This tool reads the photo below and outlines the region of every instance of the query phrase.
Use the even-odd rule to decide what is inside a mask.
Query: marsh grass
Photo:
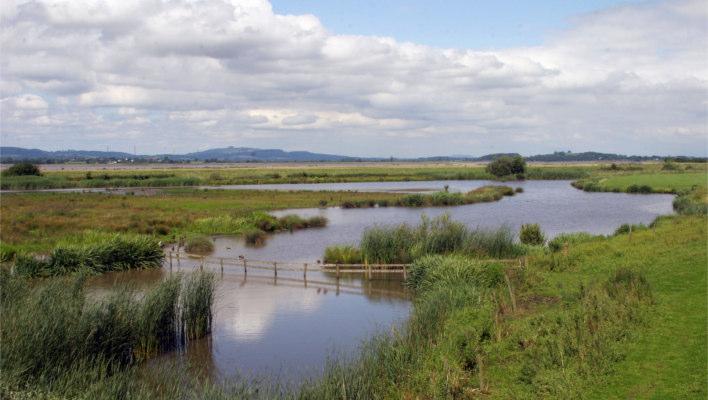
[[[195,235],[187,238],[185,245],[185,250],[189,253],[198,254],[202,255],[211,253],[214,249],[214,245],[212,239],[206,236],[200,235]]]
[[[330,246],[326,248],[323,260],[326,263],[355,264],[363,262],[360,250],[357,247],[349,245],[341,245],[337,246]]]
[[[161,267],[164,256],[162,249],[157,240],[149,236],[116,234],[112,235],[93,233],[88,233],[82,236],[80,244],[69,241],[60,242],[50,253],[47,257],[41,259],[30,255],[23,255],[16,257],[15,264],[17,272],[30,277],[41,276],[54,276],[63,275],[82,270],[96,273],[133,269]]]
[[[187,277],[177,276],[162,282],[141,297],[127,287],[118,287],[96,300],[86,295],[83,278],[59,278],[37,283],[3,270],[0,274],[0,286],[3,290],[0,336],[4,342],[0,353],[1,385],[3,391],[19,391],[48,389],[85,394],[96,381],[87,377],[98,378],[110,382],[113,375],[120,376],[126,369],[157,354],[183,345],[184,340],[201,337],[209,333],[211,325],[214,282],[212,274],[197,272]],[[121,386],[126,382],[114,381]]]
[[[390,226],[375,226],[366,230],[363,234],[360,242],[359,249],[362,259],[372,263],[408,263],[420,257],[431,254],[462,254],[482,258],[490,257],[497,258],[504,258],[513,257],[523,254],[524,249],[514,241],[514,236],[510,229],[503,226],[495,230],[474,229],[470,230],[462,224],[451,220],[447,214],[433,219],[424,216],[419,226],[412,226],[405,224]],[[327,249],[326,253],[333,262],[342,262],[337,258],[339,254],[335,246]]]
[[[197,273],[189,275],[183,283],[181,305],[181,321],[184,334],[187,339],[196,339],[204,336],[211,332],[212,326],[212,306],[214,298],[214,286],[215,284],[214,275],[209,273]]]

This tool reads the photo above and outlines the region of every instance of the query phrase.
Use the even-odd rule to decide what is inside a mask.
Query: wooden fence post
[[[224,262],[223,258],[220,258],[220,264],[221,274],[223,278],[224,268]]]
[[[336,265],[336,274],[337,282],[339,281],[340,275],[340,266],[338,262]]]
[[[273,262],[274,270],[274,276],[276,277],[278,276],[277,263],[278,262]]]
[[[405,264],[403,266],[403,277],[405,281],[407,278],[407,268]]]
[[[308,264],[306,263],[304,263],[304,270],[303,277],[306,282],[307,276],[307,272]]]
[[[205,256],[202,256],[201,259],[200,265],[200,269],[202,272],[204,268]]]
[[[179,249],[176,254],[178,268],[181,265],[180,260],[180,256]]]
[[[245,257],[244,256],[243,261],[244,275],[248,274],[247,273],[247,261]]]
[[[170,270],[171,270],[173,266],[172,255],[172,251],[170,251],[169,254],[169,264]]]

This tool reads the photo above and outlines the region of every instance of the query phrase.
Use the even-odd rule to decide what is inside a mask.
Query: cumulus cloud
[[[554,33],[542,46],[488,50],[434,48],[384,37],[332,34],[314,15],[277,15],[266,0],[14,1],[3,1],[0,13],[2,56],[0,60],[0,122],[3,144],[44,147],[129,148],[138,139],[144,151],[163,152],[166,145],[181,151],[207,146],[241,145],[313,150],[362,155],[399,156],[517,151],[527,154],[562,149],[664,154],[670,153],[705,154],[708,129],[708,8],[702,0],[678,0],[617,7],[575,17],[568,28]]]

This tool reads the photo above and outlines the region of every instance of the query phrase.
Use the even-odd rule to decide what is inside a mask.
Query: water
[[[210,336],[190,342],[184,351],[168,353],[152,361],[150,365],[171,362],[188,363],[202,374],[218,381],[234,377],[266,377],[293,384],[320,375],[329,357],[353,357],[362,341],[377,333],[390,331],[392,326],[403,322],[409,313],[410,297],[402,285],[401,277],[389,275],[367,280],[360,276],[345,276],[338,281],[333,273],[308,271],[306,285],[301,272],[279,270],[277,280],[271,271],[249,269],[245,277],[240,267],[226,265],[222,275],[219,265],[215,263],[205,267],[217,273],[217,289],[215,295],[213,329]],[[134,284],[138,290],[149,288],[171,273],[188,273],[199,267],[196,260],[182,259],[178,265],[174,258],[171,272],[167,261],[164,269],[104,274],[91,280],[90,285],[93,292],[108,290],[118,282]],[[217,252],[224,251],[217,245]]]
[[[649,223],[658,216],[672,213],[672,195],[643,195],[619,193],[596,193],[586,192],[573,188],[568,181],[526,181],[510,183],[515,187],[522,187],[525,191],[493,203],[482,203],[452,207],[406,208],[391,207],[382,208],[344,209],[336,208],[284,210],[273,213],[279,215],[295,213],[304,216],[320,215],[328,218],[328,227],[272,235],[268,238],[265,246],[257,248],[247,246],[240,238],[216,238],[218,256],[229,257],[245,256],[249,258],[277,260],[314,261],[321,259],[326,247],[335,244],[357,244],[364,230],[375,224],[419,223],[423,214],[432,217],[447,213],[455,220],[472,227],[495,228],[506,224],[516,233],[522,223],[539,223],[549,238],[564,232],[587,232],[595,234],[610,234],[622,223]],[[322,184],[339,191],[354,186],[370,189],[376,186],[379,190],[440,189],[445,184],[450,184],[450,190],[465,191],[484,185],[484,181],[437,181],[433,182],[395,182],[356,184]],[[294,190],[313,185],[287,185],[289,189]]]
[[[191,342],[185,352],[169,354],[156,360],[176,360],[191,363],[216,380],[238,375],[279,377],[287,381],[297,381],[318,375],[331,354],[353,355],[361,341],[377,332],[390,330],[392,325],[403,321],[408,315],[411,302],[398,277],[369,280],[354,276],[341,279],[338,288],[333,273],[309,272],[307,286],[302,280],[301,272],[280,271],[276,280],[271,271],[250,270],[245,278],[240,268],[227,266],[222,277],[218,265],[212,265],[219,275],[215,306],[214,327],[210,337]],[[301,209],[278,211],[277,215],[296,213],[304,216],[321,215],[329,219],[327,227],[270,235],[264,247],[247,247],[239,237],[216,237],[213,257],[237,258],[240,254],[252,259],[313,263],[322,257],[325,247],[332,244],[357,243],[363,231],[374,224],[418,223],[423,214],[433,217],[445,213],[471,227],[497,227],[505,223],[516,231],[521,223],[538,223],[550,237],[562,232],[583,231],[598,234],[609,234],[622,223],[649,223],[657,216],[672,212],[671,195],[635,195],[612,193],[589,193],[572,188],[568,181],[528,181],[508,183],[511,187],[524,187],[524,192],[497,202],[442,208]],[[440,190],[447,184],[452,191],[466,191],[490,183],[485,181],[436,181],[432,182],[387,182],[238,186],[225,189],[402,191],[413,192]],[[133,282],[143,289],[153,285],[170,273],[169,268],[155,271],[136,271],[104,275],[95,279],[91,285],[97,290],[108,289],[118,280]],[[182,259],[178,268],[173,262],[173,273],[192,270],[197,262]]]

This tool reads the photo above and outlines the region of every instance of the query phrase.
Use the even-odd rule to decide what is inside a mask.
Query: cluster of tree
[[[526,169],[526,162],[522,156],[502,156],[487,164],[486,169],[487,172],[497,177],[508,177],[513,176],[519,179],[523,179],[525,177]]]
[[[41,172],[37,166],[31,163],[27,162],[19,162],[21,163],[14,164],[2,172],[2,176],[7,176],[5,177],[14,176],[41,176]]]

